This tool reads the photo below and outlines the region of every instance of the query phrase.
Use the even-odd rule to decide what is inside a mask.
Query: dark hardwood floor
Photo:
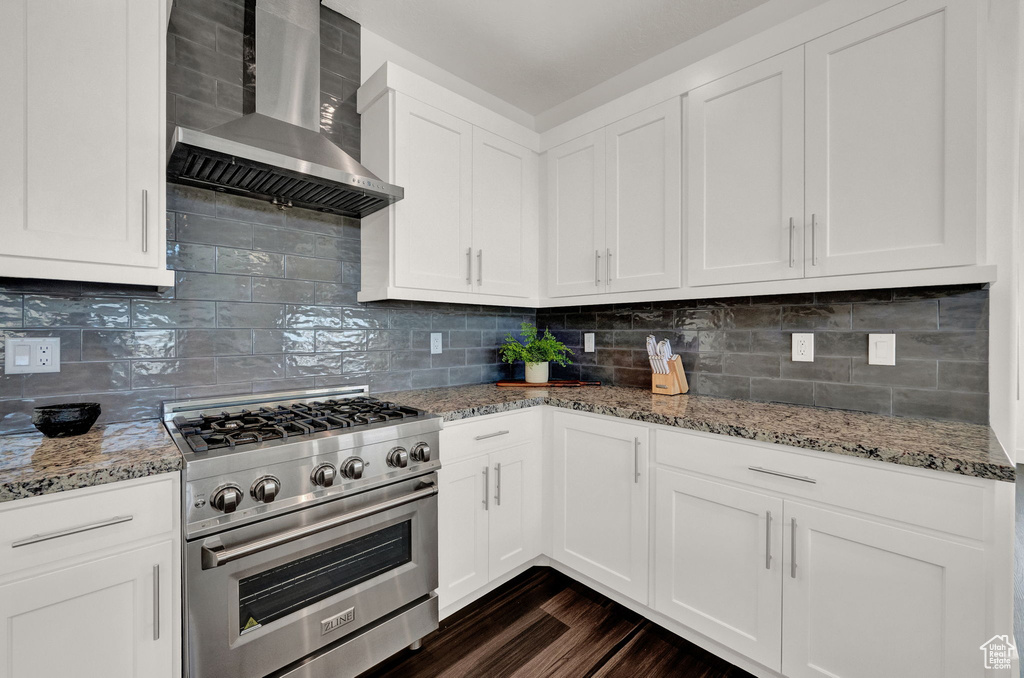
[[[538,567],[530,570],[485,597],[441,622],[441,628],[426,638],[420,651],[404,651],[359,678],[751,678],[749,674],[668,632],[609,599],[551,569]]]

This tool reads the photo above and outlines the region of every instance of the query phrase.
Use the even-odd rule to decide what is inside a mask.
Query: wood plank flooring
[[[609,599],[551,569],[538,567],[530,570],[485,597],[441,622],[441,628],[423,640],[422,650],[402,652],[359,678],[638,678],[752,678],[749,674],[650,622]]]

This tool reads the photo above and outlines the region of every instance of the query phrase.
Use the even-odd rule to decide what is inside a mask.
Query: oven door
[[[260,678],[343,638],[403,606],[429,595],[437,586],[437,474],[431,474],[188,542],[186,549],[187,647],[189,678]]]

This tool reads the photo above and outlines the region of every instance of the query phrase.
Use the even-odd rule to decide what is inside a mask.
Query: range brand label
[[[321,635],[325,635],[355,620],[355,613],[354,606],[335,616],[321,621]]]

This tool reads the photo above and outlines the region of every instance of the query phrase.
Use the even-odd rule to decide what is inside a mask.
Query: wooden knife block
[[[652,373],[652,393],[662,395],[676,395],[688,393],[688,384],[680,358],[677,356],[668,362],[669,368],[669,374]]]

